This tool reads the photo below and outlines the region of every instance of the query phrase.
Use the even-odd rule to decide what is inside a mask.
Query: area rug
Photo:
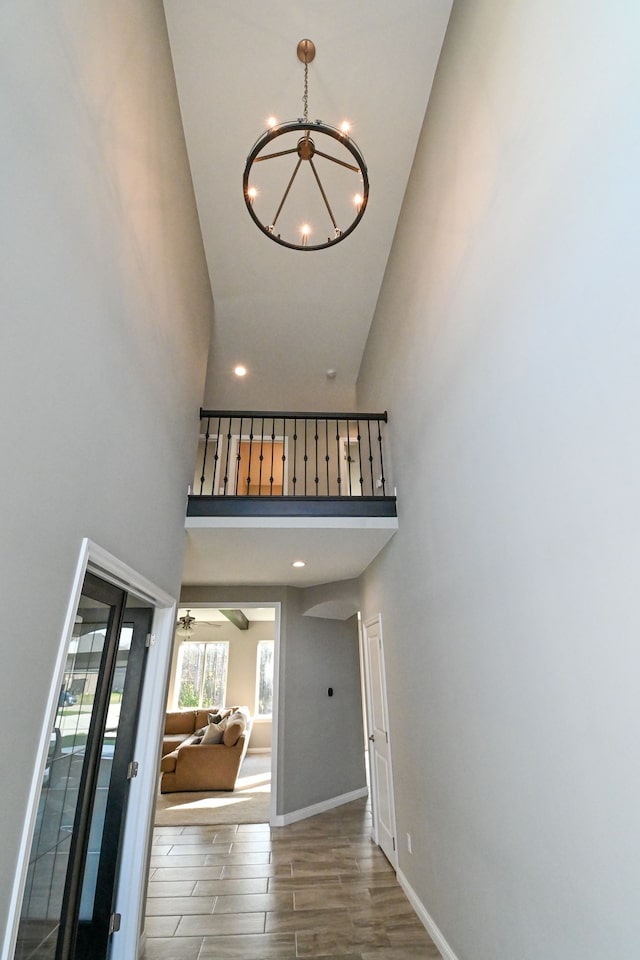
[[[246,754],[234,791],[225,791],[205,793],[195,792],[185,792],[162,794],[158,793],[155,817],[155,826],[172,826],[193,825],[204,826],[233,823],[265,823],[269,821],[271,786],[271,758],[269,754]]]

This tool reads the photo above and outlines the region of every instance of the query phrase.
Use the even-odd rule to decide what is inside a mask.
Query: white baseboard
[[[368,794],[368,788],[364,787],[359,789],[295,811],[282,815],[276,815],[273,819],[272,826],[285,826],[336,808],[342,805],[367,796]]]
[[[249,747],[247,751],[248,754],[270,754],[272,751],[270,747],[260,748],[253,748]]]
[[[408,881],[405,875],[398,868],[397,875],[397,879],[419,918],[428,932],[442,956],[444,960],[458,960],[454,952],[449,945],[444,936],[431,916],[420,900]]]

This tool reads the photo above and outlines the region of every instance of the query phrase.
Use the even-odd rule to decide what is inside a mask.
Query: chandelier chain
[[[304,68],[304,91],[302,101],[303,99],[304,113],[304,121],[308,123],[308,62],[305,61]]]

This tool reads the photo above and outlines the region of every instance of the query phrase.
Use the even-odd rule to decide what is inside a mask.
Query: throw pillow
[[[223,736],[225,728],[224,722],[223,720],[220,724],[210,723],[207,728],[202,738],[201,745],[214,744],[219,744],[223,742]]]
[[[246,729],[246,717],[241,713],[234,713],[228,718],[223,735],[223,741],[224,745],[231,747],[235,745]]]
[[[206,726],[205,726],[194,731],[194,735],[196,738],[199,737],[201,738],[204,734],[206,729]]]
[[[219,723],[223,720],[222,714],[218,713],[214,714],[208,713],[208,721],[211,725],[211,723]]]

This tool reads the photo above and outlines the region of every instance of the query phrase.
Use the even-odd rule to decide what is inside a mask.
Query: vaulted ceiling
[[[418,140],[451,6],[450,0],[165,0],[170,42],[198,210],[212,285],[215,309],[206,405],[278,409],[353,409],[356,380]],[[330,250],[301,252],[281,247],[258,231],[245,207],[241,180],[247,155],[272,114],[282,121],[302,117],[304,67],[295,54],[299,39],[313,39],[318,53],[309,67],[309,115],[337,127],[346,118],[351,124],[353,137],[365,156],[371,184],[369,205],[356,231]],[[232,374],[235,364],[244,363],[250,372],[241,382]],[[335,380],[326,379],[330,368],[336,371]]]
[[[355,410],[356,382],[412,165],[453,0],[168,0],[164,1],[181,112],[214,301],[214,315],[205,403],[209,408],[291,410]],[[318,118],[335,127],[348,119],[353,137],[365,157],[370,183],[369,203],[358,229],[336,245],[321,251],[294,251],[273,242],[256,228],[245,206],[242,181],[246,158],[272,115],[282,122],[303,116],[304,67],[296,55],[299,40],[312,39],[317,51],[308,74],[309,120]],[[308,585],[357,577],[392,533],[384,530],[306,529],[263,530],[247,529],[189,530],[184,573],[184,583],[290,583]],[[301,555],[308,561],[305,570],[292,571],[291,560]],[[249,371],[242,380],[233,375],[234,367],[241,362]],[[290,202],[304,202],[292,189]]]

